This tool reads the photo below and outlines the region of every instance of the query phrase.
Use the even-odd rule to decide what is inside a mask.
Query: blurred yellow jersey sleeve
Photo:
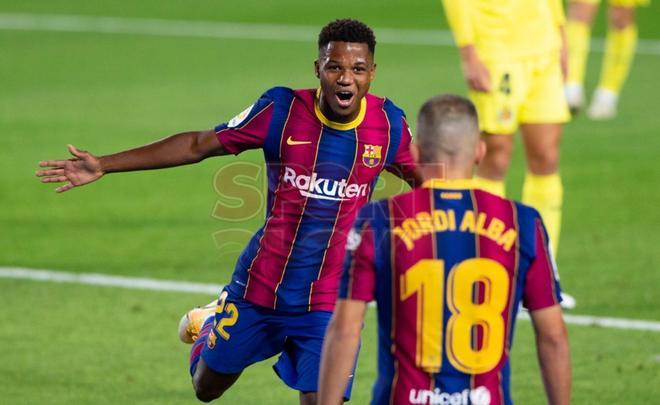
[[[473,44],[482,60],[505,60],[525,58],[545,54],[559,49],[561,43],[559,27],[564,24],[565,18],[561,0],[443,0],[446,16],[458,47]]]

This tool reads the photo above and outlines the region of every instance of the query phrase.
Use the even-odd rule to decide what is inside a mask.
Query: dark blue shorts
[[[231,294],[225,289],[219,298],[214,321],[215,326],[201,354],[208,367],[219,373],[229,374],[238,373],[253,364],[279,354],[279,358],[273,368],[286,385],[301,392],[316,392],[318,388],[318,380],[323,338],[332,313],[324,311],[318,311],[295,313],[278,311],[259,306]],[[351,377],[344,398],[350,398],[353,378]]]

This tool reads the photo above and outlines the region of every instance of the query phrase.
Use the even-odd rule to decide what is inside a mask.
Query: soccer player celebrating
[[[619,94],[628,75],[634,56],[637,39],[637,28],[635,22],[635,10],[637,6],[648,5],[649,0],[608,0],[609,21],[604,56],[601,69],[600,79],[586,114],[592,119],[597,120],[609,119],[616,117]],[[600,0],[571,0],[569,4],[568,19],[566,26],[566,32],[568,44],[568,53],[569,69],[565,92],[571,110],[577,111],[584,105],[584,79],[590,39],[591,28]]]
[[[413,146],[419,170],[425,181],[422,187],[386,200],[371,203],[361,209],[347,242],[348,251],[337,304],[324,341],[319,388],[319,404],[340,404],[356,354],[367,302],[375,300],[377,304],[379,346],[378,355],[378,374],[373,390],[372,404],[451,404],[498,405],[511,403],[509,354],[513,338],[514,324],[520,301],[529,310],[534,327],[539,360],[549,404],[568,404],[570,399],[571,373],[568,338],[559,303],[559,288],[544,226],[539,213],[526,205],[477,189],[471,179],[474,167],[484,156],[475,107],[468,99],[449,95],[430,99],[422,107],[418,117],[417,144]]]
[[[476,179],[481,188],[499,196],[505,196],[505,178],[510,164],[513,148],[513,135],[519,126],[522,134],[527,166],[522,193],[522,201],[534,207],[540,212],[547,227],[553,254],[557,254],[560,231],[563,188],[559,172],[561,126],[570,116],[563,90],[562,70],[566,71],[566,50],[563,35],[564,16],[561,0],[517,0],[504,2],[495,0],[443,0],[448,20],[459,48],[465,78],[469,88],[469,95],[479,112],[480,126],[488,150],[478,168]],[[565,296],[564,306],[574,307],[573,297]]]
[[[390,101],[367,93],[376,72],[374,54],[376,41],[372,30],[361,22],[346,19],[332,22],[323,28],[318,38],[318,57],[314,64],[316,76],[320,79],[320,88],[296,90],[280,87],[269,89],[250,107],[228,122],[206,131],[180,133],[146,146],[99,158],[70,146],[74,159],[41,162],[43,182],[67,182],[56,190],[60,192],[95,181],[107,173],[160,168],[195,163],[212,156],[236,154],[249,149],[262,148],[267,166],[268,188],[266,222],[250,241],[238,259],[232,279],[213,306],[190,311],[182,320],[179,336],[186,342],[194,342],[190,360],[190,369],[197,397],[205,402],[217,398],[237,380],[243,370],[253,363],[281,354],[274,368],[281,379],[289,386],[299,391],[301,403],[315,402],[322,340],[336,300],[347,235],[358,209],[368,201],[380,171],[390,169],[413,185],[415,172],[410,151],[411,136],[403,112]],[[349,397],[350,386],[343,395]]]

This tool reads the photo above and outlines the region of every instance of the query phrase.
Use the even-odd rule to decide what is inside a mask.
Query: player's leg
[[[561,91],[562,75],[558,57],[553,54],[543,57],[539,57],[529,66],[530,84],[529,91],[520,111],[521,129],[527,162],[527,172],[524,180],[522,198],[523,202],[536,208],[540,213],[546,226],[554,253],[557,253],[561,223],[561,212],[563,201],[563,189],[559,171],[561,125],[570,118],[566,100]]]
[[[520,115],[523,140],[527,162],[527,172],[524,179],[522,198],[523,202],[536,208],[541,215],[549,235],[552,251],[556,256],[561,226],[561,217],[563,201],[563,188],[559,171],[561,135],[562,131],[561,124],[569,120],[570,116],[566,100],[561,91],[562,75],[557,55],[550,55],[543,58],[539,58],[530,67],[530,84],[528,96],[522,105]],[[572,308],[576,305],[574,298],[562,292],[562,307]]]
[[[209,402],[220,397],[239,377],[240,373],[225,374],[215,372],[207,366],[201,355],[203,348],[208,345],[208,341],[214,326],[214,318],[216,306],[216,300],[201,308],[194,308],[182,317],[179,326],[179,338],[185,343],[192,343],[190,359],[190,371],[192,378],[192,384],[198,399],[204,402]]]
[[[553,251],[556,255],[558,246],[561,224],[561,215],[563,199],[563,188],[559,172],[559,165],[561,130],[561,125],[556,123],[548,124],[521,124],[521,129],[527,162],[527,171],[523,185],[522,198],[523,202],[536,208],[540,213],[548,231],[549,236]]]
[[[225,374],[215,372],[207,366],[203,358],[200,358],[197,364],[195,373],[192,378],[192,382],[197,398],[203,402],[208,402],[221,397],[223,393],[237,381],[241,373]]]
[[[591,31],[593,20],[598,8],[599,0],[570,0],[568,8],[568,16],[566,26],[566,34],[568,50],[568,75],[565,87],[565,93],[567,101],[572,112],[575,113],[581,108],[584,102],[584,79],[589,50]]]
[[[619,94],[631,68],[637,42],[637,28],[635,22],[635,7],[633,1],[624,1],[618,0],[608,7],[609,21],[604,55],[602,64],[600,80],[594,93],[588,113],[589,117],[593,119],[606,119],[613,118],[616,114]]]
[[[477,187],[500,196],[505,197],[505,179],[510,163],[513,150],[513,139],[512,134],[516,132],[518,119],[517,113],[519,101],[519,94],[524,93],[524,82],[520,80],[520,66],[494,63],[487,63],[492,82],[492,87],[489,93],[470,91],[470,96],[478,112],[482,135],[487,147],[486,154],[478,166],[475,178]]]
[[[505,179],[510,163],[513,150],[513,136],[509,134],[502,135],[498,134],[483,133],[482,138],[486,144],[486,154],[480,163],[477,169],[477,174],[475,178],[478,187],[493,194],[504,197],[506,192],[505,187]]]
[[[299,399],[301,405],[312,405],[316,403],[316,396],[318,388],[319,368],[324,335],[331,316],[331,312],[321,311],[312,311],[307,313],[297,314],[284,314],[280,319],[282,323],[281,326],[287,330],[287,339],[281,354],[273,368],[280,378],[290,387],[300,391]],[[344,396],[347,401],[350,397],[352,386],[352,377],[348,382]]]
[[[315,392],[300,392],[299,395],[299,399],[300,405],[315,405],[317,402],[317,393]]]
[[[282,350],[285,339],[282,330],[273,329],[270,317],[273,311],[257,306],[245,301],[240,297],[234,297],[224,290],[216,305],[209,306],[192,310],[183,318],[179,328],[179,335],[182,341],[188,343],[193,342],[190,359],[190,371],[194,388],[198,398],[203,401],[210,401],[220,397],[239,377],[243,370],[252,364],[273,356]]]

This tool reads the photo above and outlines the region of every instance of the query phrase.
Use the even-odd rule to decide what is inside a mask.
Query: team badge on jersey
[[[376,145],[364,144],[364,152],[362,156],[364,165],[371,168],[376,167],[380,163],[381,159],[381,154],[382,146]]]
[[[209,349],[213,349],[215,346],[217,337],[214,331],[212,329],[208,335],[207,345]],[[214,330],[216,322],[214,319]]]

